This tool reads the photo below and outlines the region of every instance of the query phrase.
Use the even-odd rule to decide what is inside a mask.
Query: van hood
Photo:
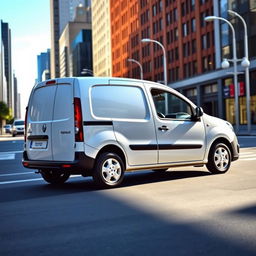
[[[209,115],[204,113],[202,117],[203,117],[205,125],[211,125],[209,126],[214,127],[219,126],[217,127],[223,126],[224,129],[225,127],[225,129],[230,126],[231,129],[232,126],[228,121],[215,117]]]

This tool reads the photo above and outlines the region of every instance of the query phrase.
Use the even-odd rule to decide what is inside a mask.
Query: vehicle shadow
[[[15,189],[12,187],[2,187],[0,191],[4,191],[4,193],[0,193],[0,202],[14,201],[45,197],[76,193],[81,193],[102,190],[97,188],[91,177],[81,178],[77,177],[73,179],[71,177],[66,183],[59,185],[52,185],[45,182],[39,183],[27,184],[29,183],[19,184]],[[168,171],[164,173],[150,171],[148,170],[146,171],[134,172],[130,172],[126,173],[123,182],[120,187],[128,187],[146,184],[163,182],[168,181],[183,179],[206,176],[211,174],[207,172],[199,171]]]

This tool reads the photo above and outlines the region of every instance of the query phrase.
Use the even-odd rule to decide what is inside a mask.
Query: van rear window
[[[148,119],[149,112],[144,93],[139,87],[127,86],[96,86],[92,88],[91,95],[92,109],[95,116],[99,117],[108,118],[131,119]]]
[[[32,97],[32,101],[30,105],[30,109],[29,112],[31,121],[45,121],[52,120],[53,116],[53,107],[55,94],[56,90],[56,86],[51,86],[47,87],[42,87],[35,90]]]

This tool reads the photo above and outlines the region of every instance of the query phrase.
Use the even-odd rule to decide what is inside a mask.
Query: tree
[[[9,119],[11,114],[9,113],[11,112],[6,103],[2,102],[0,102],[0,132],[2,135],[2,130],[3,122],[4,120]]]

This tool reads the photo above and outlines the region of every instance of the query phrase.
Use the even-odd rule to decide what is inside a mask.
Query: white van
[[[180,93],[166,86],[152,82],[139,80],[118,78],[103,78],[87,77],[85,78],[62,78],[43,82],[36,85],[32,90],[27,109],[25,135],[25,144],[23,160],[23,165],[28,168],[38,169],[45,181],[53,184],[65,182],[71,174],[80,174],[84,176],[92,176],[95,182],[102,187],[113,187],[118,185],[123,181],[125,171],[147,169],[152,169],[158,171],[165,171],[169,168],[180,166],[202,166],[206,164],[209,171],[213,173],[224,173],[229,169],[231,162],[239,158],[239,146],[232,125],[226,121],[204,114],[201,108],[196,106]]]

